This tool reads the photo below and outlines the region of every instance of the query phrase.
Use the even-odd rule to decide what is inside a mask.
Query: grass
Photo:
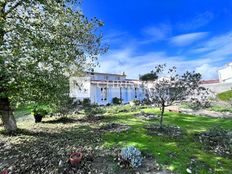
[[[228,112],[232,113],[232,107],[218,106],[214,106],[210,107],[210,110],[218,112]]]
[[[125,108],[121,107],[110,107],[106,108],[107,114],[106,118],[98,122],[93,122],[89,123],[85,122],[78,122],[76,116],[69,116],[67,121],[65,121],[53,118],[46,118],[42,124],[34,124],[32,120],[23,120],[18,122],[18,127],[24,131],[16,136],[9,137],[0,134],[0,140],[11,142],[11,149],[5,150],[12,154],[13,152],[16,154],[20,153],[27,154],[33,153],[38,150],[40,155],[44,150],[45,158],[51,158],[48,154],[55,155],[61,154],[60,149],[65,151],[67,153],[65,149],[70,149],[69,152],[81,146],[90,146],[94,148],[98,146],[104,147],[105,149],[118,148],[131,145],[135,146],[141,150],[145,154],[151,154],[157,162],[176,173],[186,173],[186,169],[190,166],[191,159],[196,159],[199,163],[192,169],[193,173],[208,174],[210,168],[214,170],[214,173],[221,173],[226,174],[232,173],[232,159],[226,158],[210,152],[204,151],[202,145],[195,141],[194,140],[194,134],[206,131],[211,128],[217,126],[227,129],[232,130],[232,120],[228,119],[222,119],[194,116],[178,113],[166,112],[164,116],[164,124],[179,126],[185,133],[183,137],[175,139],[171,138],[153,135],[149,135],[147,131],[144,127],[146,125],[158,123],[158,120],[143,120],[140,118],[132,116],[141,111],[148,113],[159,113],[159,109],[139,107],[130,109],[127,105]],[[99,134],[96,130],[102,124],[108,124],[111,123],[120,123],[129,125],[131,128],[128,132],[114,133],[107,132]],[[17,111],[19,113],[18,118],[31,108],[23,108]],[[26,165],[30,165],[31,161],[25,157]],[[60,155],[59,158],[66,160],[67,155]],[[51,165],[54,169],[58,162],[52,163],[51,161]],[[16,164],[21,162],[23,160],[15,159]],[[9,157],[5,156],[2,152],[4,159]],[[169,156],[174,152],[175,156]],[[115,108],[119,112],[115,112]],[[2,129],[0,126],[0,133]],[[48,149],[49,153],[45,151]],[[51,169],[49,166],[48,171]]]
[[[230,91],[223,92],[218,94],[217,96],[220,100],[224,101],[228,101],[232,99],[232,90],[228,90]]]
[[[120,147],[132,145],[146,152],[146,153],[150,153],[162,164],[166,165],[170,169],[178,173],[186,173],[186,170],[189,166],[191,159],[195,158],[202,162],[201,163],[205,164],[204,167],[199,167],[195,169],[199,173],[207,173],[208,169],[211,168],[217,173],[230,173],[232,170],[232,165],[231,167],[232,160],[230,159],[224,158],[212,153],[207,152],[203,150],[201,145],[193,140],[194,133],[198,133],[206,130],[212,127],[220,125],[221,127],[232,130],[232,120],[224,119],[219,119],[203,117],[199,117],[188,115],[176,113],[165,113],[165,124],[180,126],[187,134],[181,139],[172,139],[165,137],[156,136],[152,136],[148,135],[146,130],[142,126],[152,123],[157,123],[157,121],[145,121],[138,118],[132,117],[133,113],[121,113],[112,117],[112,121],[116,122],[125,123],[132,127],[128,133],[123,133],[119,134],[113,133],[107,133],[104,138],[104,142],[106,147]],[[144,109],[145,112],[152,113],[156,113],[159,111],[156,109]],[[177,154],[175,158],[171,158],[168,154],[173,153]]]

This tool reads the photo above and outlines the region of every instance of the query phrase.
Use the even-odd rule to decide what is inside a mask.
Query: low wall
[[[232,89],[232,83],[215,83],[213,84],[204,84],[200,85],[211,90],[212,92],[217,94],[223,92],[227,91]]]

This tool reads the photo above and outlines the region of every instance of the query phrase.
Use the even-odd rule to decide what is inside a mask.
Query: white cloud
[[[176,46],[186,46],[191,44],[207,36],[208,33],[206,32],[195,32],[197,33],[192,33],[184,34],[172,37],[170,40],[170,43]]]
[[[177,24],[177,25],[180,30],[194,30],[204,26],[211,22],[214,18],[214,17],[213,13],[212,13],[208,11],[205,12],[200,14],[199,14],[186,22],[184,22]]]
[[[202,74],[202,78],[205,79],[218,79],[218,75],[217,72],[219,68],[220,67],[214,66],[212,66],[208,64],[204,64],[202,65],[198,67],[197,66],[195,71],[201,74]]]
[[[207,41],[202,43],[196,48],[191,51],[192,53],[203,54],[204,54],[205,57],[209,57],[213,59],[222,59],[222,61],[226,57],[231,60],[232,60],[231,56],[232,58],[232,32],[229,32],[229,33],[219,36],[212,38]]]
[[[99,59],[101,67],[96,69],[96,71],[114,73],[119,73],[126,72],[129,78],[138,78],[138,74],[143,74],[153,70],[156,65],[159,64],[167,63],[168,66],[176,66],[179,73],[185,72],[186,70],[191,71],[195,71],[201,73],[204,79],[218,79],[217,70],[225,64],[232,61],[232,31],[228,33],[217,37],[210,38],[206,41],[200,42],[196,42],[198,46],[194,49],[187,52],[182,52],[180,57],[177,52],[172,54],[168,53],[168,50],[152,51],[145,51],[140,48],[142,48],[140,44],[141,41],[133,39],[134,40],[129,39],[125,44],[121,44],[118,49],[110,49],[109,52],[104,55]],[[182,37],[181,41],[187,39],[196,41],[191,37]]]
[[[138,74],[143,74],[149,72],[154,69],[157,64],[162,64],[167,63],[168,66],[176,66],[179,73],[182,73],[186,71],[196,71],[202,74],[204,79],[217,79],[217,70],[218,66],[211,65],[212,62],[211,59],[202,59],[189,60],[183,56],[169,56],[164,52],[148,52],[142,55],[135,54],[137,49],[119,49],[117,50],[112,50],[107,54],[101,57],[100,60],[101,67],[98,68],[97,71],[115,73],[119,73],[126,72],[129,78],[138,78]]]
[[[146,43],[147,43],[159,41],[167,39],[170,35],[172,31],[172,29],[170,25],[166,24],[159,24],[161,25],[151,26],[147,27],[142,30],[142,33],[146,36],[144,37],[148,37],[148,39],[145,39],[147,40],[143,42]]]

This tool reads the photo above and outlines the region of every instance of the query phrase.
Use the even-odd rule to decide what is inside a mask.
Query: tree
[[[157,79],[158,77],[156,73],[157,72],[151,71],[150,73],[146,73],[146,74],[140,76],[139,79],[142,81],[153,81]]]
[[[158,75],[164,74],[167,76],[160,77],[155,81],[146,82],[144,83],[145,87],[147,90],[147,96],[150,101],[151,102],[157,105],[160,109],[160,127],[162,130],[163,126],[163,119],[165,108],[165,107],[169,106],[173,104],[173,102],[185,100],[188,96],[192,95],[198,90],[201,77],[202,76],[198,73],[192,72],[193,73],[187,72],[182,75],[177,74],[175,66],[171,68],[166,71],[166,66],[165,64],[163,65],[159,65],[155,67],[155,73]]]
[[[6,131],[10,132],[16,130],[17,126],[12,111],[12,107],[15,103],[28,101],[37,102],[55,103],[68,94],[68,77],[74,73],[78,73],[92,68],[96,65],[97,57],[106,51],[106,47],[101,44],[102,34],[96,30],[104,24],[96,18],[90,20],[86,18],[81,10],[74,11],[72,6],[78,4],[77,0],[17,0],[13,1],[9,0],[1,0],[0,3],[0,114]]]

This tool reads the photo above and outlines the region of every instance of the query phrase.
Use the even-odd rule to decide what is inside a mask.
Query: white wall
[[[231,90],[232,86],[232,83],[216,83],[214,84],[204,84],[200,85],[202,86],[209,89],[211,91],[216,94],[230,90]]]
[[[218,71],[219,78],[220,82],[232,82],[232,64],[229,64],[228,66]]]
[[[121,80],[125,80],[126,76],[119,75],[115,74],[116,75],[112,74],[108,74],[96,73],[87,73],[87,76],[91,77],[91,80],[105,80],[114,81]]]
[[[83,100],[85,98],[90,98],[90,78],[88,77],[71,77],[69,81],[70,85],[70,97],[74,97],[80,100]]]
[[[112,103],[112,99],[115,97],[119,98],[122,97],[123,103],[128,103],[132,100],[136,99],[139,100],[143,100],[144,98],[143,90],[140,88],[137,89],[137,98],[135,98],[135,91],[133,86],[133,88],[127,87],[121,87],[121,97],[120,94],[120,87],[116,87],[111,85],[108,85],[107,90],[107,95],[106,100],[102,99],[102,95],[101,88],[105,88],[106,87],[105,85],[101,85],[91,84],[91,90],[90,95],[91,103],[96,103],[100,105],[105,105],[109,103]]]

